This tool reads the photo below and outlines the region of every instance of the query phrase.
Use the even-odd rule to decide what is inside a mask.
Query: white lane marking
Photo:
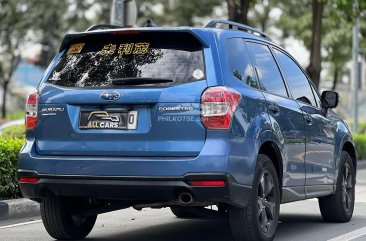
[[[32,224],[39,223],[43,221],[41,220],[37,220],[33,221],[26,222],[15,224],[4,226],[0,226],[0,229],[10,228],[15,227],[27,225]]]
[[[355,230],[344,234],[328,240],[329,241],[349,241],[355,239],[364,235],[366,235],[366,227],[362,227],[364,228],[357,229]]]

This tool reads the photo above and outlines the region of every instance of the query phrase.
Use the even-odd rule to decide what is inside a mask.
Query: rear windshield
[[[127,31],[119,32],[91,34],[82,36],[75,38],[67,44],[63,54],[59,61],[51,72],[47,81],[51,84],[68,87],[91,87],[112,86],[112,80],[119,79],[130,78],[134,79],[143,78],[154,80],[154,83],[148,83],[147,86],[168,86],[197,81],[205,79],[204,63],[202,45],[194,36],[189,33],[169,32],[152,32]],[[162,83],[156,83],[161,79],[167,79],[172,81]],[[133,81],[128,83],[133,85]]]

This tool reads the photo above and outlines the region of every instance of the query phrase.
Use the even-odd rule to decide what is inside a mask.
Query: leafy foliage
[[[311,0],[302,0],[298,1],[284,0],[279,3],[278,6],[283,12],[278,22],[278,26],[283,30],[283,38],[287,38],[291,35],[298,39],[302,40],[306,48],[310,49],[311,37],[311,19],[312,15],[310,10],[311,8]]]
[[[25,129],[24,125],[15,125],[17,126],[12,126],[4,129],[0,135],[0,138],[9,139],[9,138],[24,139],[25,137]]]
[[[10,138],[1,138],[0,141],[0,199],[6,199],[19,197],[21,196],[20,191],[18,186],[17,173],[18,154],[25,140],[24,139]]]
[[[253,7],[255,1],[251,0],[242,1],[238,0],[226,0],[228,9],[228,19],[231,21],[240,22],[238,23],[248,24],[248,15],[249,9]]]
[[[45,67],[49,64],[51,60],[57,51],[62,38],[68,31],[82,31],[94,23],[102,22],[109,23],[110,13],[110,7],[113,0],[91,0],[87,1],[77,0],[51,1],[29,0],[0,0],[0,78],[0,84],[4,93],[2,97],[2,117],[5,118],[6,114],[6,96],[12,76],[20,61],[24,50],[31,45],[41,44],[42,48],[39,65]],[[95,14],[91,16],[87,15],[92,10]]]
[[[353,136],[354,140],[357,154],[357,159],[360,160],[365,160],[366,158],[366,134],[356,134],[354,135]]]
[[[20,61],[21,55],[21,47],[26,41],[27,33],[32,23],[26,18],[28,9],[26,1],[22,0],[16,1],[4,0],[0,2],[0,57],[0,85],[1,85],[3,94],[2,99],[2,106],[1,110],[2,118],[6,118],[6,95],[12,76]]]
[[[352,53],[352,27],[355,14],[353,10],[353,5],[354,1],[336,0],[316,0],[324,4],[324,12],[322,15],[322,32],[314,39],[322,39],[321,47],[322,49],[322,61],[329,62],[334,75],[334,88],[338,78],[345,70],[345,63],[351,59]],[[302,40],[307,49],[311,49],[312,39],[311,40],[312,32],[311,33],[312,18],[311,4],[315,0],[304,0],[294,1],[288,0],[279,2],[278,6],[283,12],[278,23],[280,28],[284,30],[284,38],[292,34],[297,39]],[[366,1],[359,1],[360,4],[359,9],[356,14],[360,14],[361,18],[366,15]],[[363,36],[366,32],[361,23],[361,30]],[[360,45],[366,45],[364,37]]]
[[[366,122],[360,122],[358,125],[358,134],[365,134],[366,136]]]
[[[225,0],[200,0],[199,2],[190,0],[190,1],[173,0],[169,1],[165,0],[151,0],[153,1],[135,0],[138,7],[138,18],[141,20],[140,24],[144,23],[147,19],[151,18],[160,26],[164,25],[177,26],[177,25],[190,26],[201,25],[199,19],[206,17],[212,14],[213,8],[222,4]]]
[[[104,0],[94,0],[88,1],[76,0],[54,1],[44,1],[32,0],[28,2],[36,2],[30,6],[32,14],[29,16],[32,20],[34,25],[32,28],[36,33],[37,38],[33,40],[41,44],[42,48],[39,65],[45,67],[49,64],[53,57],[56,53],[62,39],[66,33],[72,31],[72,32],[83,31],[92,25],[102,23],[109,23],[111,5],[113,0],[102,1]],[[90,17],[87,13],[92,10],[95,11],[95,16]]]
[[[13,111],[11,112],[7,112],[6,117],[5,119],[9,121],[14,120],[23,119],[24,117],[24,110],[22,109],[20,110]]]
[[[21,148],[25,141],[25,132],[24,125],[19,125],[6,128],[0,135],[0,199],[16,198],[21,196],[20,191],[18,186],[17,173],[18,156]]]

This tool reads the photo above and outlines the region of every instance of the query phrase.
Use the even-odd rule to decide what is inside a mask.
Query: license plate
[[[82,129],[112,129],[127,130],[131,130],[136,129],[137,125],[137,119],[138,111],[107,111],[96,110],[92,111],[80,111],[79,128]]]

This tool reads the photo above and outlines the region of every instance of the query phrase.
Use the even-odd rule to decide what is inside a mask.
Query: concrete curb
[[[0,201],[0,220],[7,220],[19,218],[22,218],[38,216],[40,215],[40,208],[39,203],[23,198],[19,198],[21,199],[7,200]]]

